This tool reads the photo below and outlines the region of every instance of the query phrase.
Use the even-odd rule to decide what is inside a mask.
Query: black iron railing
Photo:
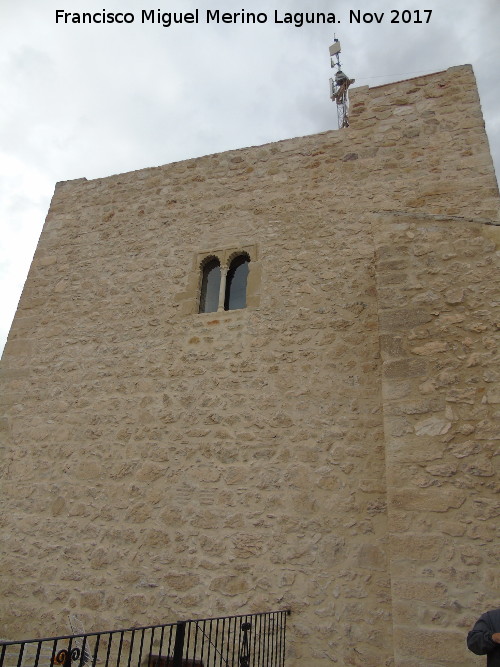
[[[286,620],[289,611],[279,611],[256,614],[182,621],[176,623],[118,630],[107,632],[82,634],[23,641],[0,641],[0,667],[284,667],[285,661]]]

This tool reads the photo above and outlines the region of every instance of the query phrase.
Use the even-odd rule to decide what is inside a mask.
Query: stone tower
[[[478,614],[498,602],[498,465],[495,461],[498,411],[498,292],[499,196],[471,66],[465,66],[385,86],[352,90],[351,127],[89,181],[84,179],[58,183],[2,360],[3,547],[2,635],[10,639],[67,632],[67,614],[77,614],[89,631],[196,617],[291,608],[287,667],[340,665],[422,667],[471,664],[465,648],[465,632]],[[224,310],[224,284],[235,285],[235,261],[248,269],[243,305]],[[209,267],[216,271],[215,308],[199,307],[210,299]]]

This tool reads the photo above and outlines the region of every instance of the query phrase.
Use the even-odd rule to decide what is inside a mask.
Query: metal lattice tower
[[[341,69],[341,65],[339,57],[341,50],[340,41],[334,37],[334,42],[329,48],[332,68],[337,68],[334,79],[330,77],[330,98],[335,101],[337,106],[338,128],[341,129],[349,126],[349,105],[348,90],[349,86],[355,82],[355,79],[349,79]]]

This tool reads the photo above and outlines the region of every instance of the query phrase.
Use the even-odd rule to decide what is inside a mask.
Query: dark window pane
[[[233,260],[227,275],[224,309],[229,310],[238,309],[246,307],[246,296],[247,280],[249,268],[249,260],[247,256],[239,256]]]
[[[204,266],[203,271],[200,299],[199,313],[217,312],[218,307],[219,294],[221,277],[220,266],[218,260],[213,259]]]

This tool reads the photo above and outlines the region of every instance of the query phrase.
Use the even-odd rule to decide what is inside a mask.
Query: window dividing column
[[[218,311],[225,311],[225,301],[226,285],[226,281],[228,273],[228,267],[221,267],[220,285],[218,299]]]

